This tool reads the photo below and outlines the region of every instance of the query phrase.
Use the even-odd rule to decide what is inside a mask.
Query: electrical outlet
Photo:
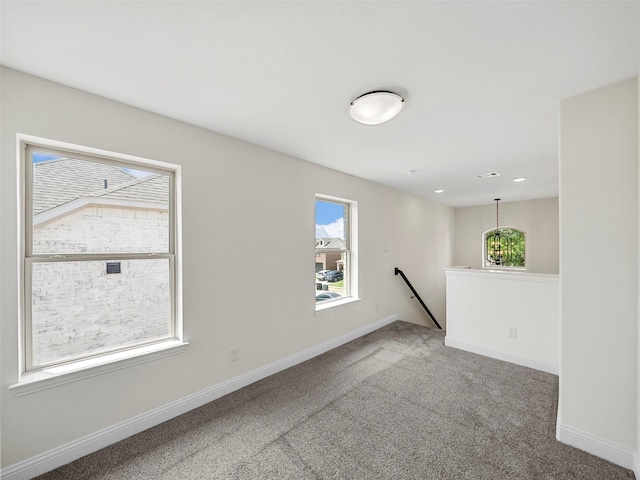
[[[232,347],[230,350],[230,361],[233,362],[239,360],[239,347]]]
[[[517,328],[515,327],[508,327],[508,335],[507,333],[508,338],[517,338]]]

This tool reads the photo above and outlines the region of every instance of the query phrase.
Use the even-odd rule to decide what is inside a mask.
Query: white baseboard
[[[259,368],[158,408],[53,449],[3,469],[0,476],[4,480],[27,480],[59,467],[178,416],[255,382],[315,357],[385,326],[399,319],[395,314],[326,342]]]
[[[536,358],[488,346],[454,338],[449,335],[445,336],[445,345],[489,357],[542,371],[556,375],[559,375],[559,364],[550,362]]]
[[[555,438],[561,442],[575,447],[602,458],[622,467],[633,470],[637,479],[639,478],[638,459],[637,451],[632,449],[609,441],[578,429],[566,425],[558,424]]]

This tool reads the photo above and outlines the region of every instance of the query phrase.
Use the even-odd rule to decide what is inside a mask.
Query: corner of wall
[[[569,426],[558,423],[556,437],[561,442],[592,454],[609,461],[624,468],[630,469],[635,472],[636,478],[640,478],[638,475],[639,460],[637,451],[615,443],[592,434]]]
[[[558,439],[629,468],[635,468],[640,435],[640,411],[637,400],[640,393],[640,367],[638,356],[640,341],[638,329],[640,318],[638,299],[640,271],[640,244],[638,224],[640,213],[638,158],[639,133],[638,122],[638,87],[637,77],[562,100],[560,104],[560,214],[561,328],[560,391]],[[596,265],[587,260],[602,241],[594,232],[626,231],[626,243],[617,245],[615,256],[608,263]],[[593,356],[593,349],[602,343],[598,328],[603,317],[615,318],[615,327],[619,341],[606,345],[596,360]],[[608,186],[616,191],[615,197],[602,191],[601,178],[589,177],[583,172],[604,169],[614,174],[607,177]],[[621,400],[615,409],[610,408],[612,399]],[[600,302],[599,298],[608,298],[608,304]],[[616,278],[615,285],[610,282],[609,278]]]
[[[636,387],[637,402],[636,421],[636,440],[634,460],[634,473],[636,478],[640,480],[640,281],[638,281],[637,307],[637,333],[636,362],[636,374],[637,378]],[[638,169],[638,185],[640,185],[640,77],[636,77],[637,97],[638,109],[637,107],[638,117]],[[640,220],[638,223],[638,252],[640,252]],[[640,255],[638,258],[638,279],[640,279]],[[638,202],[638,210],[640,218],[640,191],[639,189]]]

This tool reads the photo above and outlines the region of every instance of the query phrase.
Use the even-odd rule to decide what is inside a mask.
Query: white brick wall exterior
[[[33,249],[34,253],[96,253],[167,252],[169,247],[169,216],[167,210],[147,210],[131,208],[122,208],[90,205],[66,215],[34,227],[33,241],[34,245]]]
[[[34,364],[73,358],[83,354],[99,352],[113,347],[153,340],[171,335],[171,305],[169,275],[169,261],[165,259],[147,259],[143,260],[121,260],[121,274],[106,274],[106,261],[57,262],[33,263],[32,320],[32,339]],[[147,210],[111,207],[89,206],[65,216],[34,227],[34,253],[168,252],[168,211]]]

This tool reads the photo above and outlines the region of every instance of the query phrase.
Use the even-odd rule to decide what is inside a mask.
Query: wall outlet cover
[[[239,347],[232,347],[230,350],[230,361],[233,362],[239,360]]]

